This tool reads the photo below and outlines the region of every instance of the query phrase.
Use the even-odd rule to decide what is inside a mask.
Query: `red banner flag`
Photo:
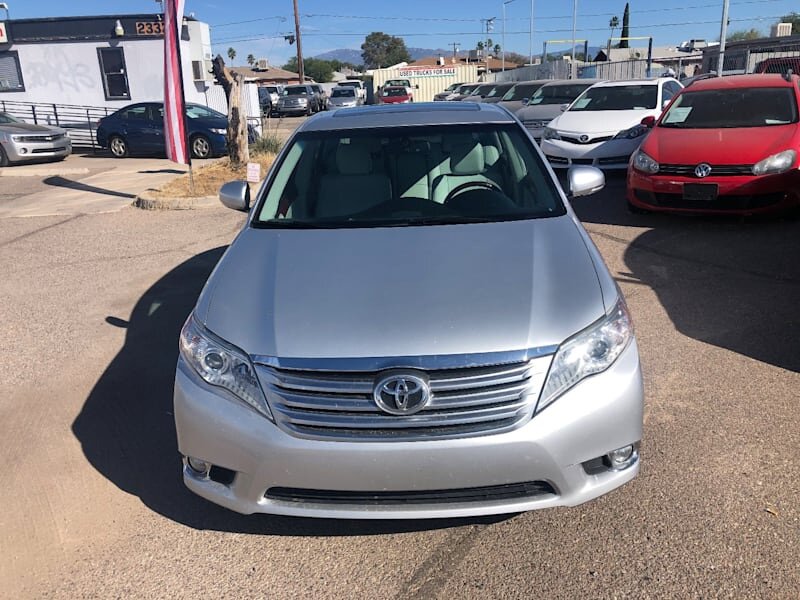
[[[180,49],[181,34],[183,23],[183,11],[186,0],[164,0],[164,21],[165,25],[164,40],[164,128],[167,158],[174,162],[182,164],[190,164],[190,158],[187,145],[185,115],[185,104]]]

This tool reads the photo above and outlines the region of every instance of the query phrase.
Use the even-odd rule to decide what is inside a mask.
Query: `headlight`
[[[543,134],[543,139],[548,140],[561,140],[560,136],[555,129],[549,127],[545,127]]]
[[[213,128],[211,128],[210,131],[216,134],[222,135],[226,135],[227,133],[227,129]]]
[[[272,416],[250,360],[245,353],[213,334],[200,324],[192,314],[187,320],[181,332],[179,345],[181,354],[185,361],[190,364],[202,379],[212,385],[225,388],[249,406],[270,419]]]
[[[753,166],[752,171],[754,175],[761,175],[782,173],[789,170],[794,165],[797,155],[796,150],[787,150],[773,155],[759,162]]]
[[[537,412],[543,409],[584,378],[604,371],[612,365],[633,339],[633,326],[623,298],[621,294],[613,310],[598,322],[564,342],[559,348],[553,360],[537,405]]]
[[[613,139],[634,139],[642,136],[649,132],[649,128],[643,125],[639,124],[631,128],[624,130],[615,135]]]
[[[658,173],[660,164],[644,152],[638,149],[634,154],[632,164],[635,169],[645,173],[652,174]]]

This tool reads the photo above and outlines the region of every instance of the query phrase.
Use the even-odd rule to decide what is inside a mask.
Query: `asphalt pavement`
[[[0,507],[0,596],[10,598],[168,597],[261,598],[797,598],[800,587],[800,362],[798,305],[800,298],[800,222],[777,219],[721,219],[629,215],[624,207],[622,178],[612,176],[605,191],[574,204],[626,296],[635,321],[645,377],[646,406],[641,475],[631,483],[586,505],[493,518],[407,522],[327,521],[233,514],[193,495],[182,487],[171,409],[171,391],[179,330],[209,272],[243,223],[242,215],[222,208],[154,213],[124,207],[117,212],[0,218],[0,302],[3,367],[0,377]]]

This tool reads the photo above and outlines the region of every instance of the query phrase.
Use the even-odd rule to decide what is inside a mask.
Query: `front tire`
[[[9,165],[10,163],[5,152],[2,147],[1,145],[0,147],[0,167],[5,167]]]
[[[211,157],[211,145],[209,140],[205,136],[197,135],[192,138],[190,145],[192,157],[198,159],[205,159]]]
[[[120,136],[114,136],[109,137],[109,149],[115,158],[126,158],[129,154],[129,149],[126,140]]]
[[[633,204],[629,201],[627,201],[627,210],[632,214],[640,215],[644,215],[651,214],[651,211],[641,208]]]

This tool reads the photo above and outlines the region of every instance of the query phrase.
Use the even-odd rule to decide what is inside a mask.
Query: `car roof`
[[[761,87],[793,87],[797,85],[800,80],[797,75],[793,75],[788,81],[782,74],[749,74],[747,75],[734,75],[719,77],[715,77],[699,80],[692,83],[691,91]]]
[[[660,82],[673,81],[678,81],[671,77],[659,77],[661,78],[639,79],[612,81],[605,81],[595,84],[596,87],[614,87],[634,85],[650,85],[657,86]]]
[[[492,104],[467,103],[424,102],[426,103],[400,104],[377,106],[366,106],[350,109],[345,112],[336,111],[319,113],[298,127],[298,132],[327,131],[403,126],[415,126],[460,124],[515,123],[514,118],[507,110]]]
[[[594,85],[598,83],[602,83],[606,80],[598,79],[562,79],[558,80],[554,80],[550,81],[541,87],[549,87],[559,85],[565,85],[584,84],[588,86]]]

